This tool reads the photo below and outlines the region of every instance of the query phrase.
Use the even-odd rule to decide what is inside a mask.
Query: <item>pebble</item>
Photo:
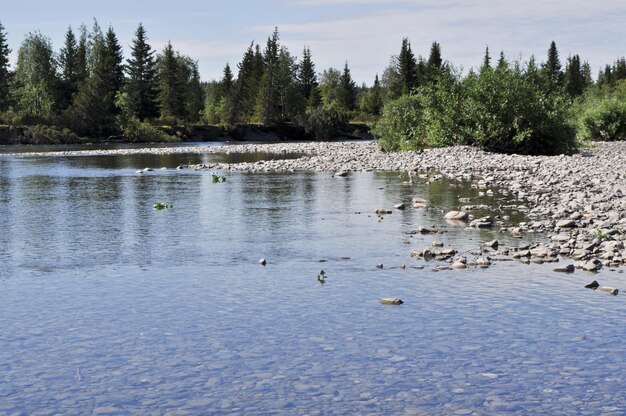
[[[259,261],[259,264],[263,266],[264,266],[268,263],[267,262],[265,258],[261,258]]]

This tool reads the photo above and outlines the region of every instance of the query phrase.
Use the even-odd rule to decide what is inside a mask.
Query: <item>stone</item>
[[[600,287],[600,291],[609,293],[614,296],[617,296],[619,292],[620,291],[616,288],[610,287]]]
[[[267,262],[265,258],[261,258],[259,261],[259,264],[263,266],[264,266],[268,263]]]
[[[432,244],[433,247],[443,247],[444,245],[444,243],[440,241],[433,241]]]
[[[585,284],[585,288],[596,290],[599,286],[599,283],[595,280],[590,283],[586,285]]]
[[[428,201],[424,199],[420,198],[414,198],[413,197],[412,202],[413,207],[418,208],[424,208],[428,206]]]
[[[379,208],[375,210],[375,214],[382,215],[388,214],[392,214],[392,211],[384,208]]]
[[[489,216],[485,216],[474,220],[469,223],[470,227],[475,228],[490,228],[494,226],[494,222],[493,218]]]
[[[394,209],[400,210],[404,210],[406,209],[406,205],[404,203],[401,203],[394,205]]]
[[[463,221],[468,219],[468,213],[463,211],[450,211],[444,215],[444,219],[448,220],[459,221]]]
[[[455,269],[466,269],[467,267],[467,265],[465,263],[458,261],[452,263],[452,268]]]
[[[483,257],[480,257],[475,260],[476,265],[477,265],[481,267],[487,267],[491,265],[491,261],[487,258]]]
[[[555,226],[558,228],[575,228],[576,226],[577,225],[575,220],[569,219],[558,220]]]
[[[575,266],[572,264],[567,264],[569,265],[560,266],[555,268],[554,270],[555,272],[566,273],[573,273],[575,270]]]
[[[487,247],[489,247],[495,250],[497,250],[498,246],[499,246],[499,242],[496,240],[491,240],[493,241],[486,242],[484,245]]]
[[[347,177],[349,173],[346,171],[345,171],[341,170],[343,171],[338,171],[332,176],[335,177]]]
[[[382,298],[381,300],[380,298],[380,303],[384,305],[400,305],[404,303],[401,299],[397,298]]]
[[[383,269],[383,263],[378,263],[376,266],[377,269]]]
[[[594,259],[586,262],[582,265],[582,269],[586,271],[596,272],[600,270],[602,267],[602,263],[598,260]]]

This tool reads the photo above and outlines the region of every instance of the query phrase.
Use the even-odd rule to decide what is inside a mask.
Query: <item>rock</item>
[[[392,214],[392,211],[384,208],[379,208],[375,210],[375,214],[382,215],[388,214]]]
[[[332,176],[335,177],[347,177],[349,173],[346,171],[338,171]]]
[[[600,291],[609,293],[612,295],[617,296],[619,292],[620,291],[616,288],[610,287],[600,287],[599,289]]]
[[[558,228],[575,228],[577,224],[575,223],[577,222],[571,219],[558,220],[555,226]]]
[[[421,227],[420,226],[418,230],[420,234],[435,234],[439,231],[433,228]]]
[[[144,167],[143,172],[151,172],[154,170],[151,168],[145,168]]]
[[[266,259],[262,258],[259,260],[259,264],[263,266],[265,266],[267,263]]]
[[[405,210],[406,208],[405,204],[404,203],[401,203],[394,205],[394,208],[398,210]]]
[[[599,286],[599,283],[595,280],[590,283],[586,285],[585,284],[585,288],[596,290]]]
[[[490,228],[494,226],[494,221],[492,217],[488,216],[484,217],[482,217],[478,219],[476,219],[470,222],[469,226],[475,228]]]
[[[493,241],[486,242],[484,245],[487,247],[489,247],[495,250],[497,250],[498,246],[499,246],[499,242],[496,240],[491,240]]]
[[[452,268],[455,269],[466,269],[467,267],[467,265],[465,263],[458,261],[452,263]]]
[[[599,271],[602,267],[602,263],[598,260],[597,259],[593,259],[586,262],[582,265],[582,269],[586,271],[590,271],[595,272]]]
[[[378,263],[376,266],[377,269],[383,269],[383,263]]]
[[[444,245],[444,243],[440,241],[433,241],[432,244],[433,247],[443,247]]]
[[[381,300],[380,298],[380,303],[386,305],[400,305],[404,303],[401,299],[397,298],[382,298]]]
[[[428,206],[428,201],[424,199],[420,198],[414,198],[413,197],[412,202],[413,207],[418,208],[424,208]]]
[[[555,272],[566,273],[573,273],[575,270],[575,266],[572,264],[567,264],[569,265],[560,266],[555,268],[554,270]]]
[[[477,266],[482,267],[487,267],[491,265],[491,261],[487,258],[483,257],[478,257],[475,262]]]
[[[447,213],[446,213],[444,217],[444,219],[449,220],[459,221],[463,221],[468,219],[468,214],[467,212],[459,211],[451,211]]]

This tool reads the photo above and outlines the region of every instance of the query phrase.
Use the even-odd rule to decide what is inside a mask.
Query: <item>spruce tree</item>
[[[0,112],[3,112],[7,110],[11,104],[10,95],[10,86],[9,57],[11,50],[8,45],[7,40],[7,35],[1,21],[0,24]]]
[[[417,85],[417,64],[416,59],[411,49],[411,45],[407,38],[402,39],[401,51],[398,57],[398,71],[400,75],[402,84],[402,95],[410,93]]]
[[[64,47],[60,50],[58,59],[60,75],[59,109],[64,110],[71,104],[73,96],[77,92],[79,83],[78,64],[78,45],[74,34],[70,25],[66,33]]]
[[[233,91],[234,77],[231,69],[229,63],[227,63],[224,68],[223,72],[223,76],[221,82],[221,96],[230,98]]]
[[[432,82],[441,72],[443,63],[442,59],[441,50],[439,43],[433,42],[431,46],[430,52],[428,60],[426,64],[426,76],[428,81]]]
[[[263,67],[262,58],[259,46],[254,47],[254,42],[251,42],[238,66],[238,76],[234,84],[233,91],[231,98],[231,110],[230,117],[225,121],[227,124],[246,123],[252,119],[254,113],[258,91],[259,81],[262,75]]]
[[[564,78],[565,82],[565,87],[570,96],[576,97],[582,94],[584,90],[585,85],[585,81],[581,66],[580,58],[578,55],[574,55],[570,57],[569,56],[566,66],[565,74]]]
[[[156,64],[153,51],[147,41],[146,31],[141,23],[137,28],[131,49],[131,57],[127,61],[126,69],[127,77],[127,81],[125,89],[128,95],[128,105],[132,114],[136,116],[141,120],[158,116],[157,98],[158,90],[156,75]]]
[[[500,70],[507,69],[509,66],[508,62],[503,51],[500,51],[499,59],[498,60],[497,66],[496,68]]]
[[[315,66],[312,60],[310,49],[306,46],[303,51],[303,56],[298,67],[297,81],[299,85],[300,91],[309,108],[313,108],[319,105],[321,98],[320,99],[319,84],[315,70]]]
[[[116,133],[115,122],[115,116],[118,112],[115,103],[115,98],[122,86],[123,79],[122,52],[113,29],[109,28],[106,35],[102,34],[98,25],[94,23],[94,31],[91,35],[91,48],[89,48],[90,74],[80,85],[72,106],[68,110],[65,115],[66,121],[77,133],[97,138]]]
[[[180,68],[175,51],[169,41],[157,59],[158,77],[158,97],[157,99],[161,117],[172,117],[179,118],[183,116],[184,100],[184,85]]]
[[[587,61],[586,61],[582,64],[582,68],[581,70],[584,82],[584,88],[585,90],[593,86],[593,80],[591,71],[591,67]]]
[[[562,86],[563,81],[563,74],[561,64],[559,58],[559,54],[556,45],[554,41],[552,41],[549,48],[548,53],[547,60],[542,67],[550,87],[554,88]]]
[[[185,101],[186,115],[189,121],[196,122],[199,120],[203,108],[204,98],[204,90],[201,83],[197,60],[196,61],[188,57],[179,57],[179,67],[184,70],[187,75],[185,93]]]
[[[354,110],[356,106],[356,100],[357,90],[355,82],[352,80],[349,68],[346,61],[343,72],[341,76],[339,85],[338,92],[337,100],[340,107],[345,110],[350,111]]]
[[[88,35],[87,30],[84,24],[80,28],[80,35],[77,48],[77,56],[76,61],[77,71],[77,82],[79,83],[86,79],[89,74],[87,58],[88,52]]]
[[[491,58],[488,45],[487,47],[486,45],[483,61],[481,68],[481,70],[486,70],[491,69]]]
[[[259,88],[256,107],[257,120],[264,124],[269,124],[277,121],[279,114],[279,86],[277,83],[277,69],[280,49],[278,28],[275,28],[274,32],[268,39],[263,55],[264,71]]]

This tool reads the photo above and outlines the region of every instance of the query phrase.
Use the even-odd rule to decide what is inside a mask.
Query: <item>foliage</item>
[[[385,106],[381,120],[374,126],[373,133],[380,138],[380,147],[385,150],[421,149],[425,147],[469,144],[496,151],[536,154],[554,154],[573,151],[576,146],[574,130],[569,123],[569,100],[559,91],[550,91],[543,88],[537,80],[534,70],[523,69],[519,63],[512,66],[505,62],[495,69],[486,66],[477,74],[472,72],[464,78],[451,72],[444,72],[431,85],[419,89],[415,95],[394,101]]]
[[[173,206],[174,205],[161,202],[157,202],[153,204],[153,208],[156,210],[160,210],[169,209],[173,208]]]
[[[167,135],[162,131],[147,122],[139,120],[130,106],[130,99],[127,92],[121,92],[116,95],[115,103],[119,111],[116,120],[117,125],[127,139],[134,142],[148,142],[177,141],[175,137]]]
[[[348,129],[348,114],[342,111],[334,108],[325,108],[319,107],[309,110],[301,119],[300,124],[304,129],[307,134],[316,140],[329,140],[336,137]]]
[[[226,178],[225,176],[221,176],[214,174],[212,174],[212,181],[213,183],[226,182]]]
[[[16,70],[14,79],[15,83],[15,93],[19,110],[28,116],[41,120],[50,119],[53,115],[55,106],[56,78],[52,46],[50,39],[37,32],[27,34],[19,50]]]
[[[8,110],[9,106],[11,105],[10,88],[10,81],[11,81],[9,69],[9,55],[11,51],[7,42],[7,35],[1,22],[0,23],[0,112]]]
[[[583,98],[575,107],[576,121],[580,138],[586,140],[601,140],[605,141],[622,140],[626,140],[626,81],[622,81],[610,89],[606,87],[602,87],[594,91],[587,93]]]

